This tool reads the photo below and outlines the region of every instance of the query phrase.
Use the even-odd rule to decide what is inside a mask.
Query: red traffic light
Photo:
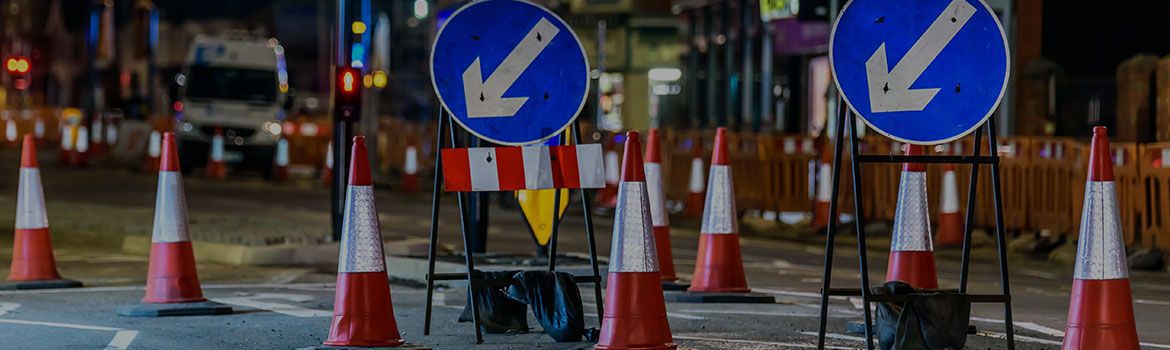
[[[351,94],[357,91],[358,87],[358,73],[356,69],[350,69],[343,68],[339,69],[338,82],[340,92],[344,94]]]
[[[5,67],[7,71],[11,74],[24,74],[29,72],[30,68],[30,64],[29,60],[25,57],[21,56],[14,56],[8,58],[5,63]]]

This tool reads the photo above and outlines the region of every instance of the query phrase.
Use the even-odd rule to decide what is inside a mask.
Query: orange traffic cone
[[[23,143],[17,199],[17,213],[15,221],[15,232],[11,267],[6,283],[0,283],[0,290],[60,288],[80,287],[82,283],[72,280],[62,279],[58,272],[53,255],[35,146],[34,135],[26,134]]]
[[[277,143],[276,148],[271,177],[271,180],[281,182],[288,180],[289,148],[288,141],[282,137]]]
[[[158,130],[152,130],[149,136],[149,140],[147,150],[147,155],[144,160],[143,165],[144,172],[145,171],[153,173],[159,171],[159,158],[161,154],[161,135]]]
[[[688,193],[684,203],[683,212],[684,216],[692,218],[696,218],[702,216],[703,204],[705,199],[704,174],[706,170],[704,161],[702,157],[702,145],[701,141],[696,139],[692,146],[694,156],[691,161],[688,189]]]
[[[383,249],[364,136],[357,136],[353,138],[352,156],[347,193],[337,278],[333,319],[328,338],[323,344],[329,346],[345,346],[376,347],[398,346],[404,343],[396,326],[387,272],[383,254]]]
[[[208,160],[205,171],[205,176],[215,179],[224,179],[227,175],[227,167],[224,158],[224,138],[222,129],[217,128],[211,140]]]
[[[645,215],[651,210],[648,198],[648,188],[639,151],[640,147],[638,133],[632,131],[627,133],[624,162],[621,173],[615,217],[618,224],[614,225],[605,299],[605,310],[601,322],[600,338],[594,349],[675,349],[666,313],[651,221]]]
[[[407,146],[404,152],[403,173],[401,180],[401,190],[407,192],[417,192],[419,189],[419,178],[418,173],[419,169],[418,162],[418,151],[415,140],[412,137],[408,142]]]
[[[324,186],[328,188],[328,187],[332,186],[333,176],[334,159],[333,154],[333,144],[331,140],[327,146],[327,150],[325,155],[325,159],[320,178]]]
[[[938,245],[941,247],[961,247],[964,240],[964,217],[959,209],[959,198],[954,164],[943,164],[942,188],[938,220]]]
[[[91,126],[89,130],[91,134],[89,138],[90,142],[91,155],[96,156],[100,156],[105,154],[107,150],[104,138],[105,135],[104,124],[100,118],[94,117],[91,122]]]
[[[168,132],[163,135],[162,154],[158,182],[152,241],[145,295],[140,304],[120,308],[117,313],[122,316],[147,317],[200,315],[228,314],[232,311],[231,307],[209,301],[203,296],[196,269],[192,245],[189,238],[186,204],[178,155],[173,134]]]
[[[45,124],[43,120],[38,117],[34,117],[34,137],[36,141],[37,145],[42,145],[44,138],[46,129],[45,128]]]
[[[16,121],[13,119],[8,119],[6,122],[5,132],[6,136],[6,140],[8,144],[15,147],[17,144],[18,133]]]
[[[74,134],[75,136],[75,129],[69,125],[63,125],[61,129],[60,138],[60,151],[58,159],[59,163],[63,165],[68,165],[73,157],[75,141]]]
[[[76,128],[74,150],[70,154],[69,164],[75,167],[82,167],[88,165],[89,155],[90,151],[89,146],[89,133],[86,126],[83,125]]]
[[[924,164],[914,163],[906,163],[901,176],[895,218],[892,230],[891,249],[888,262],[887,281],[901,280],[916,288],[938,289],[937,274],[931,237],[926,185],[926,168]],[[923,146],[907,144],[905,155],[923,155]]]
[[[1126,254],[1117,207],[1117,196],[1109,153],[1109,145],[1105,127],[1094,127],[1078,247],[1078,257],[1074,271],[1074,278],[1068,315],[1068,322],[1062,348],[1066,350],[1093,349],[1139,349],[1139,343],[1136,328],[1129,280]]]
[[[606,150],[604,156],[605,178],[606,186],[598,191],[596,200],[599,207],[612,209],[616,207],[618,198],[618,187],[620,179],[620,161],[616,150],[611,148]]]
[[[813,220],[812,229],[814,232],[818,232],[828,227],[831,222],[836,222],[830,218],[830,209],[832,193],[832,164],[827,158],[829,153],[823,150],[821,159],[817,168],[816,173]]]
[[[743,267],[738,231],[738,222],[734,196],[734,188],[725,128],[718,128],[716,135],[707,186],[706,197],[701,225],[699,246],[692,282],[686,293],[673,294],[672,300],[682,302],[716,302],[771,303],[775,301],[773,296],[749,292]]]
[[[670,240],[669,214],[665,205],[665,193],[663,189],[663,177],[661,169],[661,150],[658,129],[651,128],[649,132],[645,154],[645,180],[649,199],[655,244],[663,288],[669,290],[685,290],[690,284],[676,283],[678,279],[673,262],[672,250]]]

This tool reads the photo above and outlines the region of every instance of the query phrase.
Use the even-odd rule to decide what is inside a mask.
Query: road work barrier
[[[638,132],[629,132],[626,138],[624,161],[622,166],[615,215],[622,224],[614,225],[607,282],[604,313],[601,320],[601,330],[596,349],[675,349],[666,313],[651,218],[643,214],[651,210],[642,159]]]
[[[1077,256],[1066,331],[1062,348],[1068,350],[1091,349],[1139,349],[1137,335],[1124,245],[1118,211],[1118,197],[1105,127],[1094,127],[1084,202]]]
[[[53,253],[44,198],[35,146],[35,137],[31,134],[26,134],[23,139],[22,151],[17,198],[17,208],[11,267],[6,283],[0,283],[0,290],[62,288],[81,287],[81,283],[74,280],[63,279],[58,272]]]
[[[188,229],[187,210],[178,155],[174,135],[168,132],[163,135],[163,141],[150,255],[145,295],[140,303],[118,309],[118,315],[133,317],[153,317],[230,314],[232,310],[230,306],[208,301],[203,295],[196,268],[192,245]]]

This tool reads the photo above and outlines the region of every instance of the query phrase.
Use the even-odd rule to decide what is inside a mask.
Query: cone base
[[[608,272],[605,299],[605,313],[602,319],[599,340],[594,349],[675,349],[668,321],[658,271],[649,272]]]
[[[432,348],[426,346],[408,343],[404,343],[394,346],[357,347],[351,346],[335,346],[323,345],[305,348],[305,349],[326,350],[351,349],[373,350],[376,349],[392,349],[429,350]]]
[[[684,291],[690,287],[690,282],[672,281],[662,281],[662,287],[664,291]]]
[[[396,324],[394,315],[388,276],[386,272],[343,273],[338,273],[335,296],[334,314],[328,338],[323,344],[329,346],[387,347],[400,345],[404,343]]]
[[[937,274],[935,259],[933,251],[894,251],[889,254],[888,267],[886,281],[894,281],[896,280],[906,282],[915,288],[924,289],[938,289]]]
[[[1138,349],[1139,345],[1134,316],[1130,284],[1128,279],[1098,280],[1086,280],[1074,279],[1070,302],[1067,327],[1062,350],[1095,349]]]
[[[830,218],[830,202],[817,201],[814,205],[813,220],[811,227],[814,232],[824,230],[829,226]]]
[[[215,302],[205,301],[200,302],[180,303],[143,303],[122,307],[117,310],[118,315],[126,317],[155,317],[188,316],[223,315],[232,313],[233,309],[229,306]]]
[[[0,282],[0,290],[24,290],[47,289],[72,288],[79,288],[83,286],[81,282],[69,279],[54,279],[50,280],[23,281],[13,282]]]
[[[7,281],[12,282],[22,282],[56,280],[61,279],[56,266],[48,227],[37,229],[16,229],[14,235],[13,256]]]
[[[417,174],[404,174],[401,180],[401,191],[406,192],[416,192],[420,190],[419,181]]]
[[[161,303],[190,303],[206,301],[203,296],[196,269],[191,242],[175,242],[173,243],[152,243],[146,290],[142,303],[154,304]]]
[[[704,192],[692,192],[687,194],[684,205],[683,214],[685,217],[692,218],[700,218],[703,213],[705,201],[706,200]]]
[[[227,176],[227,168],[226,163],[221,161],[209,161],[206,167],[205,172],[205,176],[209,178],[216,179],[225,179]]]
[[[747,293],[751,291],[747,286],[742,262],[741,251],[738,234],[701,234],[698,255],[695,261],[695,269],[689,292]]]
[[[775,303],[775,297],[767,294],[752,292],[724,293],[718,292],[705,292],[683,291],[685,292],[667,293],[664,298],[669,302],[692,303],[728,303],[751,304],[770,304]]]
[[[659,227],[655,226],[653,230],[660,274],[665,287],[665,282],[672,282],[678,280],[673,262],[673,256],[670,241],[670,228],[666,226]]]
[[[934,242],[937,247],[953,248],[962,246],[964,239],[964,227],[963,216],[959,213],[943,213],[939,215],[938,222],[937,238]]]

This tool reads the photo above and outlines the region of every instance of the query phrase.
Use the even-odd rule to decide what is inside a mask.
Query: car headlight
[[[275,122],[265,122],[263,125],[264,130],[274,137],[279,137],[282,133],[282,124]]]

